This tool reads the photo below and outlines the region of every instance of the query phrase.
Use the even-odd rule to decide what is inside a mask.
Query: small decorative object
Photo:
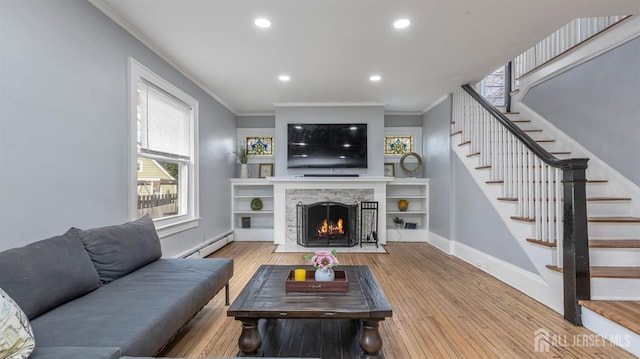
[[[251,218],[249,217],[242,217],[242,228],[250,228],[251,222]]]
[[[400,160],[400,167],[412,177],[415,177],[416,173],[421,169],[422,165],[422,160],[421,156],[414,152],[408,152],[403,155]],[[408,165],[407,162],[408,159],[413,159],[410,161],[412,165]]]
[[[295,279],[295,281],[305,281],[306,279],[306,269],[295,269],[294,273]]]
[[[260,210],[263,208],[263,204],[262,201],[258,198],[253,198],[250,204],[252,210]]]
[[[259,166],[259,178],[264,178],[273,176],[273,164],[269,163],[270,164],[265,163],[261,163]]]
[[[239,141],[236,145],[236,148],[233,153],[237,158],[241,165],[240,170],[240,178],[248,178],[249,176],[248,160],[249,152],[248,147],[243,143]]]
[[[393,219],[393,221],[397,228],[402,228],[402,227],[404,224],[404,219],[403,219],[399,217],[395,216]]]
[[[336,255],[336,251],[335,249],[330,252],[325,250],[320,250],[316,251],[312,254],[306,255],[304,258],[311,264],[316,268],[315,277],[315,281],[333,281],[335,278],[335,274],[332,268],[340,264],[339,263]]]
[[[407,210],[409,204],[408,200],[404,199],[400,199],[397,201],[398,209],[403,212]]]
[[[384,166],[384,176],[387,177],[393,177],[395,176],[394,163],[385,163]]]
[[[289,270],[289,273],[285,281],[285,290],[288,292],[347,292],[349,285],[346,271],[342,270],[335,270],[335,279],[332,281],[316,281],[314,276],[315,274],[313,270],[297,269]],[[306,274],[304,280],[296,280],[296,270],[303,270],[302,274]]]
[[[406,229],[416,229],[417,227],[417,223],[413,223],[407,222],[404,227]]]

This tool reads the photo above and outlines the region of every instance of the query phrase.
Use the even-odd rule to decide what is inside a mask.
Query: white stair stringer
[[[563,314],[563,305],[562,296],[563,290],[562,277],[546,268],[546,264],[555,264],[555,257],[548,247],[531,245],[525,238],[531,238],[534,230],[534,224],[510,219],[514,214],[512,203],[506,203],[497,199],[502,195],[501,185],[489,185],[485,182],[490,180],[488,171],[476,170],[478,159],[473,157],[468,157],[468,146],[459,146],[461,135],[452,136],[451,147],[498,214],[503,220],[508,230],[530,260],[537,272],[535,276],[547,285],[540,285],[539,280],[536,284],[532,279],[531,283],[507,283],[529,296],[542,303],[559,313]]]

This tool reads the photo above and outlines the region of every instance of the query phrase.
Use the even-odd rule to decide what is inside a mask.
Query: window
[[[130,211],[130,218],[136,218],[148,213],[154,220],[161,237],[197,226],[198,215],[197,190],[197,130],[198,102],[190,96],[152,72],[134,60],[130,59],[131,124],[132,132],[132,185]]]
[[[413,136],[388,136],[388,135],[384,137],[385,148],[384,150],[386,156],[393,155],[402,155],[406,153],[414,151],[413,146]]]
[[[246,145],[250,156],[273,156],[273,137],[246,137]]]

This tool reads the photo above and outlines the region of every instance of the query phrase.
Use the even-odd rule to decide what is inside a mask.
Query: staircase
[[[453,121],[451,125],[451,146],[473,176],[505,222],[508,228],[553,292],[562,293],[568,284],[563,284],[563,238],[564,228],[563,213],[566,196],[563,190],[564,179],[560,170],[551,167],[538,157],[524,144],[504,128],[492,112],[480,105],[467,91],[470,87],[466,90],[460,89],[454,93]],[[587,261],[590,278],[585,298],[577,303],[587,309],[587,320],[594,313],[612,320],[636,335],[640,335],[640,260],[640,217],[634,216],[640,206],[636,188],[625,189],[618,181],[611,181],[617,174],[608,173],[609,168],[602,168],[594,158],[586,172],[586,203],[588,243]],[[505,113],[505,117],[532,142],[542,147],[557,160],[585,156],[587,151],[557,136],[557,131],[548,131],[545,123],[521,117],[520,113]],[[552,300],[544,303],[558,310],[558,306]],[[579,312],[576,324],[582,324]],[[567,307],[565,302],[565,318],[567,318]],[[527,293],[535,298],[536,293]]]

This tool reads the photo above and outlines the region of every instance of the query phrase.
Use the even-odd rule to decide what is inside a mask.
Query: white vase
[[[249,178],[249,169],[248,164],[244,163],[242,163],[240,169],[240,178]]]
[[[335,278],[335,274],[334,270],[330,268],[326,269],[318,268],[315,273],[315,280],[318,281],[333,281]]]

